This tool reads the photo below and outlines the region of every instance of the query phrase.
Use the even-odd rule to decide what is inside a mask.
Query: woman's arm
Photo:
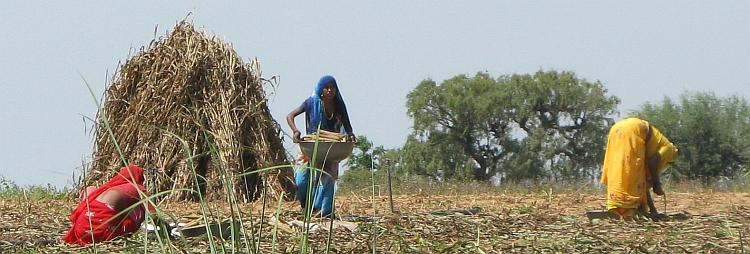
[[[348,111],[343,103],[338,103],[337,106],[342,113],[343,111],[341,122],[347,135],[348,140],[355,143],[358,143],[358,140],[356,136],[353,132],[353,130],[348,113]]]
[[[295,117],[304,112],[304,109],[300,106],[289,113],[286,117],[287,122],[292,131],[292,137],[294,142],[296,143],[300,141],[301,139],[301,133],[296,126],[294,119]]]
[[[125,200],[122,193],[116,190],[108,189],[97,196],[95,200],[103,203],[108,204],[114,208],[118,212],[125,210],[129,205]]]
[[[662,188],[659,176],[659,166],[661,159],[661,155],[658,153],[656,153],[647,159],[647,165],[648,173],[650,176],[653,187],[654,192],[658,195],[663,195],[665,194]]]

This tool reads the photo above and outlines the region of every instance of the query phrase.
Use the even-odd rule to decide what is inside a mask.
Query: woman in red
[[[131,234],[138,230],[145,217],[145,209],[143,205],[132,206],[140,202],[142,193],[145,193],[143,169],[135,165],[130,165],[121,169],[119,173],[106,183],[95,190],[91,187],[87,188],[86,193],[82,195],[81,202],[72,213],[69,218],[73,224],[70,230],[62,239],[71,244],[85,244],[96,243],[110,240],[118,236]]]

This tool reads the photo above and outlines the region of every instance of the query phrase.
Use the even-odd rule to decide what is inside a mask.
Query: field
[[[138,253],[148,252],[187,253],[222,252],[297,253],[304,247],[310,253],[489,253],[518,253],[541,252],[586,253],[604,252],[627,253],[732,253],[750,249],[747,234],[750,230],[750,194],[737,192],[719,192],[709,191],[668,193],[666,205],[660,197],[656,203],[662,213],[673,214],[681,213],[690,217],[659,221],[588,220],[585,211],[602,209],[605,202],[603,194],[577,193],[554,193],[549,190],[524,194],[514,193],[431,195],[424,193],[393,196],[394,209],[399,213],[390,213],[389,197],[384,194],[363,196],[352,193],[338,193],[336,204],[340,217],[332,226],[327,220],[313,219],[316,226],[306,234],[300,224],[303,219],[295,202],[267,200],[265,210],[262,201],[239,205],[243,229],[240,238],[237,242],[218,240],[212,242],[204,237],[175,238],[170,241],[147,240],[147,234],[140,232],[129,238],[117,239],[109,243],[87,246],[71,246],[58,241],[70,226],[67,217],[75,204],[73,200],[49,198],[38,199],[28,197],[4,198],[0,204],[0,253],[48,253],[115,252]],[[188,224],[202,213],[199,203],[171,203],[159,205],[165,214]],[[229,204],[209,203],[203,208],[216,217],[230,216]],[[482,209],[477,214],[466,215],[448,210]],[[309,243],[308,247],[302,243],[306,236]],[[330,230],[330,241],[327,245]]]

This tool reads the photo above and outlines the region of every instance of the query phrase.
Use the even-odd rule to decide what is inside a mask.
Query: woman
[[[342,132],[347,134],[349,140],[356,143],[357,140],[350,123],[346,106],[340,93],[335,79],[331,75],[326,75],[319,80],[312,95],[303,102],[300,106],[289,113],[286,118],[287,122],[293,133],[292,137],[295,143],[301,141],[301,134],[295,123],[294,118],[302,113],[306,114],[306,134],[316,133],[319,129],[334,132]],[[304,212],[309,207],[308,200],[309,193],[307,191],[311,178],[317,187],[313,188],[312,203],[313,211],[320,210],[322,216],[326,217],[331,215],[333,211],[334,181],[338,178],[338,163],[327,163],[315,166],[323,169],[326,174],[316,174],[313,178],[309,169],[303,166],[308,163],[310,159],[300,153],[296,161],[295,180],[298,188],[296,194]]]
[[[652,186],[654,192],[658,195],[664,195],[659,176],[664,171],[665,167],[676,159],[678,150],[659,130],[647,121],[633,117],[622,120],[615,124],[610,130],[605,153],[601,182],[606,185],[608,194],[607,207],[609,211],[622,217],[632,217],[637,212],[645,212],[647,205],[651,214],[658,214],[648,191]]]
[[[141,194],[145,192],[143,169],[135,165],[129,165],[121,169],[119,173],[99,188],[89,186],[81,196],[81,202],[72,213],[69,218],[73,224],[71,228],[63,238],[69,244],[85,244],[96,243],[110,240],[118,236],[131,234],[140,228],[145,216],[144,205],[132,206],[141,201]]]

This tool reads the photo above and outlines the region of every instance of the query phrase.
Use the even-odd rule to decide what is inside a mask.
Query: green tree
[[[472,77],[459,75],[440,84],[430,79],[422,81],[407,97],[407,115],[414,120],[413,131],[402,150],[402,167],[408,172],[419,174],[435,174],[447,178],[462,178],[467,177],[477,180],[489,180],[493,175],[512,180],[549,176],[558,177],[578,177],[591,176],[593,171],[601,162],[604,143],[602,139],[613,121],[607,116],[615,113],[619,98],[606,95],[607,91],[600,82],[591,83],[577,78],[573,72],[540,71],[532,75],[509,75],[495,79],[481,72]]]
[[[511,121],[520,128],[520,133],[526,137],[519,143],[519,156],[507,166],[513,170],[508,173],[521,176],[526,172],[534,172],[534,175],[540,175],[545,170],[555,178],[573,178],[578,179],[598,176],[605,143],[602,137],[606,136],[610,127],[614,122],[611,116],[618,113],[617,106],[621,101],[616,97],[609,94],[601,82],[591,82],[577,78],[573,72],[540,71],[532,75],[514,75],[507,78],[511,101],[508,106],[512,110]]]
[[[407,95],[407,113],[414,121],[413,132],[404,148],[406,159],[404,166],[410,171],[417,174],[438,175],[449,178],[461,175],[471,175],[473,179],[487,180],[498,171],[496,163],[511,152],[504,147],[495,145],[510,137],[507,115],[502,114],[502,107],[498,107],[497,103],[507,101],[505,98],[496,98],[496,96],[505,96],[504,87],[486,73],[478,73],[473,79],[463,74],[445,81],[439,85],[431,79],[422,81],[414,90]],[[471,172],[464,172],[467,168]]]
[[[648,120],[662,131],[679,149],[678,160],[668,173],[672,176],[678,178],[685,177],[690,179],[699,178],[707,180],[720,176],[733,177],[744,172],[750,156],[750,106],[746,100],[736,95],[721,99],[711,92],[686,92],[680,96],[678,104],[667,97],[659,104],[653,104],[647,103],[639,107],[633,114]]]
[[[394,165],[398,157],[393,150],[386,149],[382,146],[376,146],[365,136],[359,135],[358,142],[353,152],[346,161],[347,169],[341,177],[340,188],[350,190],[360,190],[372,185],[373,180],[379,184],[383,181],[385,173],[386,161]]]
[[[355,149],[352,153],[348,158],[345,164],[350,169],[356,169],[369,170],[372,168],[379,168],[379,163],[377,160],[378,156],[385,153],[386,149],[381,146],[375,147],[372,142],[368,140],[366,136],[360,135],[357,137],[358,141],[355,147]]]
[[[427,177],[434,180],[443,179],[474,179],[475,165],[462,151],[462,147],[458,144],[446,142],[442,133],[437,132],[424,141],[417,139],[413,134],[408,137],[406,142],[402,149],[398,150],[399,155],[395,165],[395,171],[399,174],[408,174]]]

